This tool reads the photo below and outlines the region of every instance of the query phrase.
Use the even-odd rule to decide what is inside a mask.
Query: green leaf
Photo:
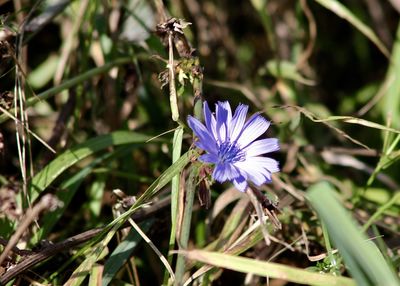
[[[112,155],[112,153],[108,153],[97,158],[92,162],[77,173],[61,184],[59,189],[56,193],[57,198],[62,202],[62,207],[58,208],[52,212],[45,213],[41,221],[41,228],[35,233],[33,235],[31,242],[34,245],[38,243],[45,237],[48,235],[54,226],[61,217],[67,208],[76,192],[83,181],[89,175],[93,168],[104,160]]]
[[[281,279],[292,282],[309,285],[322,285],[326,286],[333,285],[356,285],[353,280],[345,277],[339,277],[331,275],[315,273],[300,269],[275,263],[262,261],[220,253],[200,250],[191,250],[189,251],[180,251],[181,254],[185,255],[188,259],[195,260],[208,264],[241,272],[254,274],[265,277]]]
[[[67,150],[47,165],[37,174],[33,178],[29,187],[29,192],[31,196],[31,200],[35,201],[41,192],[46,188],[61,174],[70,167],[83,159],[101,150],[103,150],[111,146],[116,146],[126,144],[144,143],[151,139],[152,137],[138,133],[127,131],[117,131],[110,134],[98,136]]]
[[[344,260],[346,266],[359,285],[399,285],[400,282],[390,267],[386,262],[376,245],[361,233],[360,228],[342,206],[335,195],[333,187],[324,181],[311,186],[308,190],[307,197],[317,212],[321,220],[325,224],[333,244],[337,247]]]

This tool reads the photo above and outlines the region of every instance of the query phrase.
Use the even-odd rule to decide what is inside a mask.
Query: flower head
[[[248,110],[248,105],[241,104],[237,107],[233,116],[229,102],[217,102],[216,107],[215,115],[211,113],[207,103],[204,101],[203,108],[205,121],[205,125],[195,118],[191,116],[188,117],[188,124],[198,138],[194,145],[208,152],[199,157],[200,161],[207,163],[216,164],[212,176],[215,180],[221,183],[227,181],[231,181],[239,191],[246,192],[249,180],[257,186],[271,181],[271,174],[279,171],[278,162],[275,160],[261,155],[279,150],[278,140],[274,138],[261,139],[257,140],[270,126],[270,122],[257,113],[252,116],[246,121],[246,117]]]

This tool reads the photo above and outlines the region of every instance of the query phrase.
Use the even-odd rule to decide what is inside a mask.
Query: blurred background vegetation
[[[323,285],[398,285],[400,233],[399,157],[400,121],[400,6],[398,1],[363,0],[261,0],[217,1],[176,0],[76,1],[54,0],[0,0],[0,238],[0,283],[12,285],[168,285],[293,285],[297,283]],[[211,104],[226,99],[234,106],[240,103],[248,104],[253,113],[259,111],[273,123],[266,136],[280,138],[281,152],[270,155],[280,161],[281,172],[273,177],[273,183],[260,188],[270,201],[278,202],[278,209],[270,209],[282,223],[281,230],[266,222],[273,242],[266,246],[258,219],[248,196],[235,190],[228,184],[211,185],[211,205],[207,210],[196,197],[193,204],[186,202],[184,192],[198,192],[198,180],[191,186],[190,168],[195,159],[188,154],[172,165],[180,157],[179,145],[172,137],[178,126],[184,127],[182,153],[188,151],[193,143],[191,131],[185,127],[187,114],[193,114],[195,93],[202,91],[201,98]],[[159,30],[171,17],[184,32],[174,30],[174,69],[180,122],[171,119],[168,62],[171,58],[168,37]],[[185,244],[174,243],[175,223],[171,218],[171,195],[180,190],[178,203],[172,205],[180,220],[189,209],[189,225],[178,225],[178,236],[191,233]],[[180,249],[179,257],[186,257],[184,268],[179,270],[176,249]],[[181,51],[180,40],[190,44]],[[181,184],[170,186],[172,176]]]

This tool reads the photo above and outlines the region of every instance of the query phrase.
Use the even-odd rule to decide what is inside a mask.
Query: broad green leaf
[[[325,274],[321,274],[300,269],[276,263],[268,262],[226,254],[216,252],[212,252],[200,250],[192,250],[188,251],[180,251],[180,253],[184,255],[189,259],[198,261],[215,266],[229,269],[240,272],[254,274],[265,277],[281,279],[292,282],[309,285],[321,285],[325,286],[334,285],[356,285],[352,279]]]
[[[321,220],[325,224],[333,244],[338,248],[339,252],[343,257],[345,264],[351,274],[359,285],[399,285],[400,282],[384,258],[375,244],[362,234],[359,227],[339,202],[332,186],[324,181],[311,186],[308,190],[307,197],[317,212]]]
[[[65,181],[61,184],[59,189],[56,193],[57,198],[62,202],[62,206],[51,212],[45,213],[41,221],[41,227],[33,236],[31,240],[33,245],[37,244],[38,242],[49,234],[54,226],[61,217],[67,208],[79,187],[85,178],[89,175],[93,168],[104,160],[112,155],[112,153],[107,153],[97,158],[87,166]]]
[[[379,50],[388,58],[390,57],[390,53],[385,46],[376,35],[370,27],[365,24],[359,19],[345,6],[340,2],[336,0],[314,0],[324,7],[350,23],[376,45]]]
[[[180,185],[180,178],[181,174],[179,173],[172,179],[171,186],[171,229],[169,243],[169,251],[171,251],[175,248],[176,232],[177,219],[178,209],[178,197]],[[183,127],[179,126],[174,133],[173,142],[172,161],[174,162],[180,157],[182,150]],[[164,284],[167,284],[170,276],[166,268],[164,271]],[[168,256],[168,262],[171,266],[172,262],[172,256]]]
[[[171,190],[171,220],[172,224],[171,237],[171,241],[175,241],[176,221],[177,214],[178,210],[178,196],[180,181],[180,174],[179,174],[172,179]],[[172,154],[173,158],[173,162],[174,162],[180,158],[181,154],[182,145],[183,131],[183,127],[179,127],[175,130],[174,134],[173,143],[173,150]]]
[[[35,201],[41,192],[46,188],[61,174],[70,167],[83,159],[99,151],[111,146],[116,146],[126,144],[145,143],[152,137],[138,133],[126,131],[116,131],[110,134],[103,135],[93,138],[66,151],[51,162],[37,174],[33,178],[29,187],[29,191],[32,201]]]

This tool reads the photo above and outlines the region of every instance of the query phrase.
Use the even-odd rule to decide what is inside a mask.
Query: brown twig
[[[72,248],[89,240],[101,232],[104,228],[99,228],[95,229],[92,229],[77,235],[71,237],[61,242],[48,246],[41,251],[29,256],[24,259],[14,267],[10,269],[4,274],[0,278],[0,285],[3,285],[20,274],[27,270],[31,267],[49,258],[62,251]]]
[[[19,248],[15,246],[10,250],[16,254],[20,256],[24,256],[33,254],[34,252],[30,250],[19,249]],[[0,244],[4,246],[8,246],[6,245],[10,242],[9,241],[0,237]]]

